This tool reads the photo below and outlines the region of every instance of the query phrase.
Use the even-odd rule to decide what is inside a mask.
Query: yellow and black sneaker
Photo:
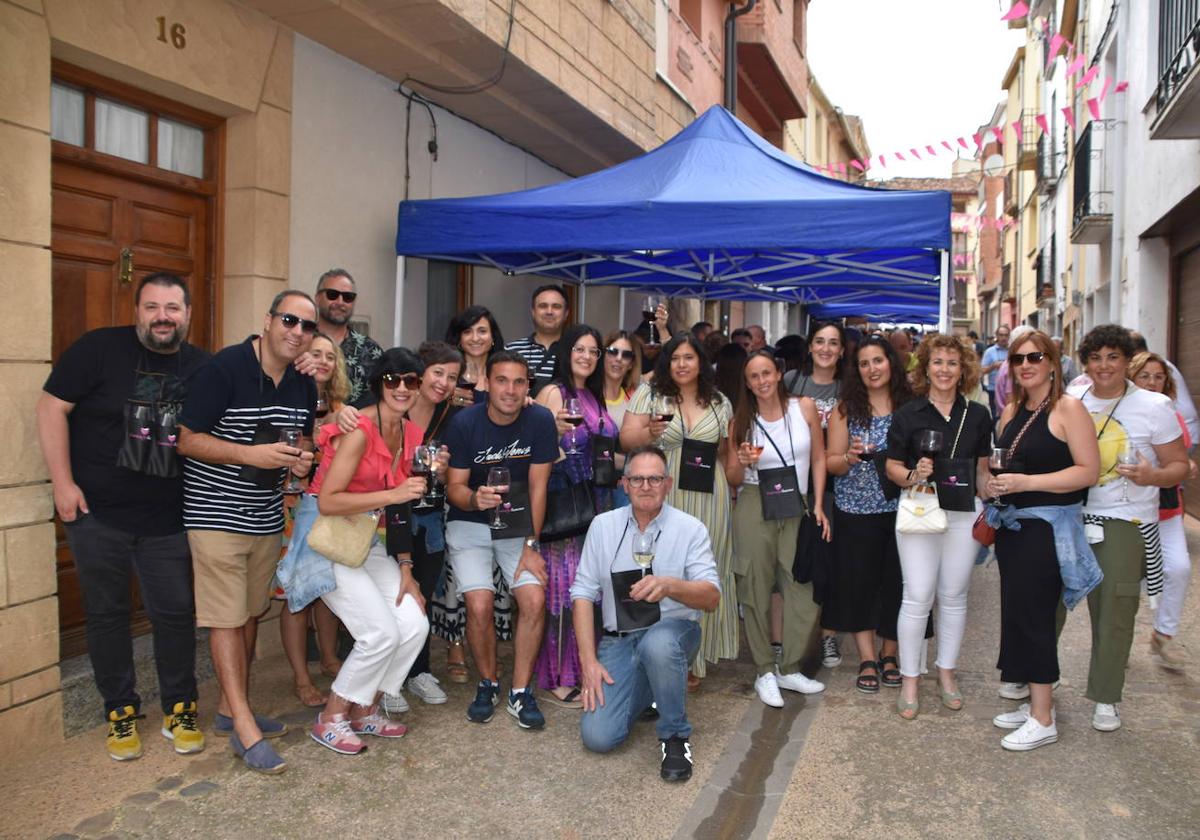
[[[106,743],[109,754],[114,760],[123,761],[136,759],[142,756],[143,752],[141,741],[137,729],[136,721],[138,716],[133,706],[125,706],[120,709],[110,711],[108,715],[109,727]]]
[[[201,752],[205,747],[204,737],[197,723],[196,702],[175,702],[171,713],[164,715],[162,735],[173,742],[175,751],[180,754],[189,754]]]

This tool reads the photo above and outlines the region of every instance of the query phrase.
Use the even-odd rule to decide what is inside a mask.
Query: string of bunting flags
[[[959,149],[974,153],[978,152],[988,140],[989,133],[1000,146],[1005,143],[1006,126],[1002,125],[968,135],[913,147],[906,151],[898,150],[863,159],[856,159],[845,162],[811,164],[815,170],[833,175],[845,175],[854,170],[865,172],[876,166],[886,169],[889,156],[899,162],[906,162],[910,159],[920,161],[936,157],[942,149],[957,156]],[[1076,82],[1077,90],[1089,88],[1100,73],[1099,63],[1085,70],[1087,59],[1073,44],[1058,33],[1050,33],[1048,22],[1043,22],[1043,30],[1049,39],[1046,61],[1048,67],[1062,52],[1067,63],[1066,74],[1067,80],[1081,73]],[[1101,119],[1100,105],[1108,95],[1124,93],[1128,88],[1128,81],[1115,81],[1106,77],[1097,96],[1086,98],[1086,105],[1093,119]],[[1000,19],[1004,22],[1020,19],[1029,13],[1029,6],[1022,0],[1017,0]],[[1018,144],[1025,142],[1026,128],[1018,118],[1009,125]],[[1034,122],[1041,133],[1050,134],[1048,116],[1042,112],[1034,115]],[[1073,130],[1077,124],[1075,106],[1061,107],[1064,119]]]

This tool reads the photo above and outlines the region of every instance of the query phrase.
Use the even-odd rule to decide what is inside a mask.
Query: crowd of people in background
[[[1066,611],[1087,600],[1093,640],[1086,691],[1097,731],[1115,731],[1142,587],[1156,613],[1148,650],[1163,667],[1182,671],[1190,662],[1177,637],[1191,568],[1183,527],[1182,483],[1197,472],[1187,453],[1199,434],[1195,408],[1176,369],[1124,326],[1098,325],[1068,354],[1059,338],[1028,327],[1000,327],[987,347],[975,336],[814,321],[807,335],[769,338],[758,324],[725,332],[704,321],[679,329],[663,301],[633,330],[575,323],[563,288],[543,285],[531,295],[532,333],[506,343],[492,312],[469,306],[417,347],[384,349],[351,325],[357,294],[351,273],[334,268],[319,278],[314,292],[283,290],[264,313],[261,333],[211,355],[187,342],[191,296],[184,280],[161,272],[140,279],[133,326],[93,330],[65,351],[46,381],[36,413],[40,440],[83,593],[90,655],[108,723],[107,749],[117,761],[142,755],[130,628],[132,577],[152,624],[165,736],[180,754],[204,750],[194,666],[197,627],[207,628],[220,693],[212,728],[252,770],[278,774],[287,766],[272,745],[286,724],[253,711],[249,686],[259,621],[274,598],[284,602],[279,626],[298,702],[315,709],[312,740],[343,755],[360,754],[367,738],[400,739],[409,696],[431,706],[448,703],[441,681],[477,684],[466,719],[486,725],[500,704],[522,730],[546,727],[541,701],[579,711],[582,745],[599,754],[619,746],[640,720],[655,721],[662,779],[686,781],[693,767],[687,696],[746,639],[761,703],[783,708],[785,692],[820,694],[819,669],[839,666],[845,641],[859,658],[853,688],[868,695],[894,688],[896,713],[906,721],[919,716],[928,642],[935,638],[937,701],[952,712],[965,707],[956,677],[974,568],[994,551],[1000,574],[999,694],[1023,704],[994,718],[1005,750],[1031,750],[1057,741],[1058,638]],[[512,639],[511,671],[502,679],[496,642]],[[445,664],[431,663],[430,636],[445,640]],[[308,671],[313,659],[333,685],[321,692]]]

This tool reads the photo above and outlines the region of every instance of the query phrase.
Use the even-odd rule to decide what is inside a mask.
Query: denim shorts
[[[538,583],[537,579],[528,571],[523,571],[518,581],[512,580],[524,546],[524,538],[520,537],[500,540],[491,540],[491,529],[485,524],[463,521],[450,521],[446,529],[446,543],[447,557],[453,570],[456,588],[459,593],[480,590],[494,591],[493,580],[493,564],[498,565],[510,589]]]

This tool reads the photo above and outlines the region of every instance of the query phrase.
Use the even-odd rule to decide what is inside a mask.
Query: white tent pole
[[[402,335],[403,301],[406,291],[407,257],[399,255],[397,263],[397,276],[395,290],[393,336],[392,347],[402,346]]]
[[[940,255],[940,289],[939,312],[939,328],[942,332],[947,334],[951,332],[950,313],[950,286],[949,263],[949,250],[941,250]]]

